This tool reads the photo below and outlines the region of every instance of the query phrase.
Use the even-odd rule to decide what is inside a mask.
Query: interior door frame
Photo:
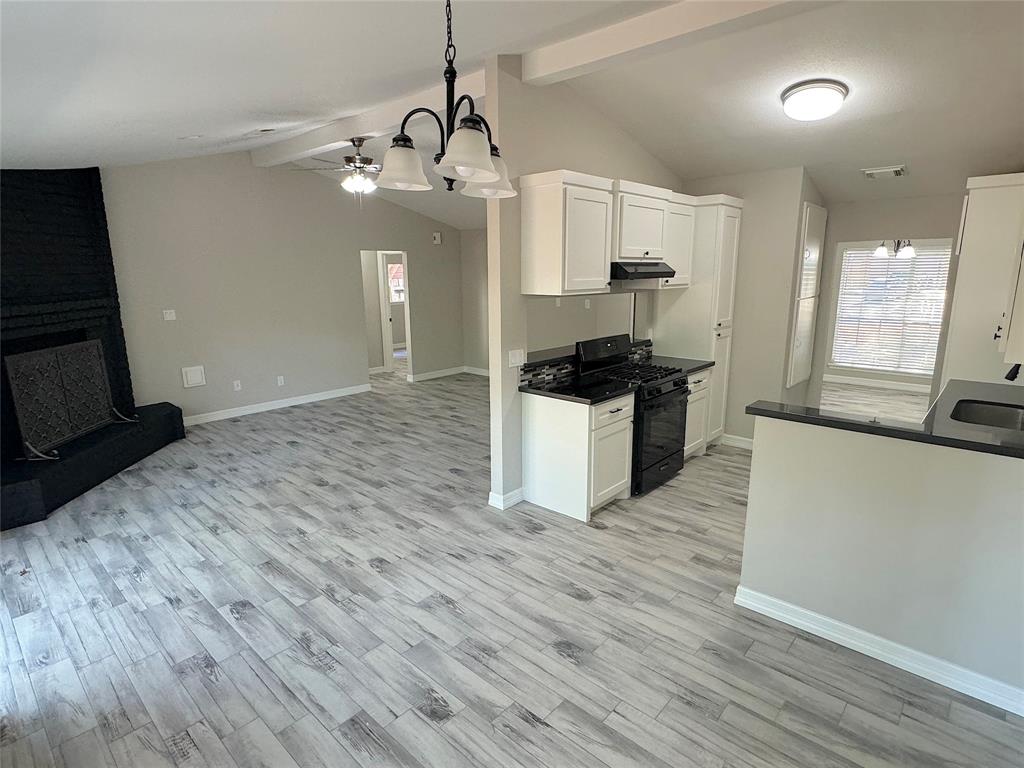
[[[412,371],[412,338],[410,318],[410,284],[408,270],[408,252],[393,250],[377,250],[377,266],[380,310],[381,318],[381,334],[382,354],[384,371],[389,372],[394,370],[393,320],[391,308],[390,293],[387,277],[387,257],[398,255],[402,256],[403,272],[405,279],[405,299],[403,303],[406,339],[405,344],[409,366],[410,376]]]

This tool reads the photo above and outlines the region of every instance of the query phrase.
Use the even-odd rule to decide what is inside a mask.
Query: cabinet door
[[[732,324],[735,279],[740,223],[740,210],[723,206],[719,215],[718,247],[716,271],[716,286],[717,294],[715,319],[721,328]]]
[[[590,479],[589,500],[591,509],[615,497],[630,487],[631,477],[632,420],[625,420],[591,431],[590,454]]]
[[[687,408],[684,457],[703,450],[707,437],[709,394],[707,388],[700,391],[691,393],[688,399]]]
[[[707,440],[713,440],[723,435],[727,400],[727,395],[731,348],[731,329],[715,330],[714,349],[714,359],[715,365],[712,371],[710,392]]]
[[[578,187],[565,187],[565,202],[563,286],[565,291],[607,292],[609,288],[611,255],[613,195],[609,192]]]
[[[694,237],[694,223],[695,219],[693,207],[676,203],[670,203],[667,209],[665,247],[663,260],[677,272],[674,277],[661,280],[662,287],[685,286],[690,285]]]
[[[665,247],[665,233],[668,201],[628,194],[619,194],[618,259],[645,259],[661,260]]]

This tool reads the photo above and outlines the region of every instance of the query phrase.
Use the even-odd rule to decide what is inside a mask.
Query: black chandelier
[[[440,134],[440,151],[434,155],[435,171],[444,178],[447,190],[452,191],[456,181],[466,182],[460,193],[471,197],[492,198],[513,197],[517,194],[509,182],[507,168],[492,140],[491,129],[485,118],[476,111],[474,99],[467,94],[455,97],[456,70],[454,66],[456,51],[452,36],[451,0],[446,0],[447,43],[444,56],[446,64],[443,74],[446,86],[446,106],[444,118],[432,109],[418,106],[407,113],[383,160],[383,167],[376,182],[379,187],[403,191],[425,191],[433,188],[423,171],[422,162],[406,130],[409,120],[422,113],[433,117]],[[456,123],[456,117],[463,104],[467,105],[469,113]]]
[[[909,239],[894,239],[891,254],[899,258],[912,258],[916,255],[914,247]],[[884,240],[883,240],[875,250],[874,255],[878,258],[889,258],[890,252]]]

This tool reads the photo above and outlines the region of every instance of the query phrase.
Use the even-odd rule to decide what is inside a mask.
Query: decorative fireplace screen
[[[53,449],[75,438],[118,420],[126,420],[113,407],[101,342],[97,339],[4,357],[8,379],[23,443],[29,458],[59,458]]]

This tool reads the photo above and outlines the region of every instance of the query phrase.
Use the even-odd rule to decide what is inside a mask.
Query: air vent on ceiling
[[[867,179],[892,178],[905,176],[907,173],[905,165],[896,165],[890,166],[860,169]]]

